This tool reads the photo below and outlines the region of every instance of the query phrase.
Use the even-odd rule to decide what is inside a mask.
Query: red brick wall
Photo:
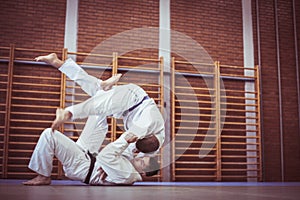
[[[210,0],[203,2],[204,1],[188,0],[190,1],[182,0],[171,0],[171,29],[185,34],[198,42],[202,46],[203,46],[214,61],[221,60],[221,64],[243,65],[243,43],[242,20],[241,0],[227,1]]]
[[[130,31],[136,28],[159,27],[159,1],[153,0],[148,1],[146,0],[141,1],[121,0],[112,1],[108,0],[99,1],[79,0],[79,13],[78,46],[78,51],[88,52],[95,51],[94,48],[101,46],[103,41],[109,40],[112,36],[123,33],[125,31]],[[127,43],[128,38],[124,38],[121,43],[111,46],[104,46],[99,53],[111,54],[113,52],[124,53],[119,51],[120,47],[135,45],[131,43]],[[158,50],[156,49],[145,53],[145,51],[136,53],[130,55],[140,57],[151,57],[158,58]],[[138,40],[133,42],[142,43],[146,43],[147,38],[144,40]]]
[[[275,6],[274,1],[259,1],[259,10],[260,14],[259,18],[260,24],[261,44],[262,96],[263,113],[264,145],[264,176],[266,181],[277,181],[281,180],[281,152],[279,100],[278,73],[278,65],[280,66],[282,99],[283,139],[284,178],[287,181],[300,180],[300,175],[297,169],[300,164],[298,110],[296,77],[294,37],[292,5],[292,1],[278,1],[278,15],[279,55],[279,60],[277,54],[276,35]]]
[[[300,179],[300,173],[298,172],[300,164],[300,135],[298,112],[297,86],[296,75],[296,64],[294,47],[294,35],[292,1],[284,1],[282,0],[278,2],[279,27],[280,43],[281,76],[283,104],[283,131],[284,135],[283,139],[284,145],[284,166],[285,168],[284,172],[286,181],[294,181]]]
[[[263,117],[262,115],[263,123],[263,139],[264,147],[263,145],[264,155],[264,176],[266,180],[273,181],[280,180],[280,162],[280,138],[279,123],[278,92],[277,69],[276,46],[275,24],[274,21],[274,11],[273,0],[267,1],[260,1],[259,3],[260,21],[259,19],[260,25],[261,55],[262,57],[261,63],[262,89],[262,95]]]
[[[1,0],[0,25],[0,46],[8,46],[13,42],[17,47],[41,49],[51,49],[49,50],[63,48],[64,42],[65,13],[66,1],[62,0],[39,1],[33,0],[15,0],[11,1]]]

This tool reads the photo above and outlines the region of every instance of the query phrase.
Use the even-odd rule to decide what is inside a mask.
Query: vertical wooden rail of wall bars
[[[60,108],[65,108],[66,90],[66,75],[63,73],[61,73],[61,81],[60,98]],[[64,176],[63,171],[63,167],[61,163],[62,162],[58,162],[58,173],[57,178],[60,179]],[[68,54],[68,50],[67,48],[63,48],[62,51],[62,61],[65,61],[67,58]],[[62,125],[59,129],[62,132],[60,133],[64,133],[64,126]]]
[[[259,151],[259,172],[258,181],[262,181],[262,146],[261,142],[262,138],[261,133],[261,108],[260,95],[261,97],[260,90],[260,70],[258,65],[256,65],[255,68],[256,80],[255,84],[255,88],[257,92],[257,111],[258,109],[257,116],[257,120],[258,128],[257,126],[258,132],[258,137],[259,143],[258,141],[259,147],[258,146]]]
[[[165,58],[161,57],[159,59],[159,89],[158,89],[160,94],[159,95],[160,111],[162,115],[163,117],[164,115],[165,102],[164,99],[164,66],[164,59]],[[165,149],[161,148],[160,153],[160,163],[163,164],[163,157],[164,153],[170,154],[168,153],[170,152],[164,152],[164,150]],[[162,180],[162,177],[165,175],[162,173],[163,171],[164,170],[160,170],[161,174],[158,178],[158,180]]]
[[[171,134],[172,152],[172,168],[171,166],[172,174],[172,181],[175,181],[176,178],[175,169],[176,166],[175,165],[176,154],[175,147],[175,130],[176,132],[175,125],[175,59],[176,58],[172,57],[171,70]]]
[[[215,63],[215,72],[214,76],[215,80],[215,118],[216,125],[215,123],[216,133],[216,155],[217,153],[216,160],[217,169],[216,172],[216,179],[217,181],[221,181],[222,179],[221,166],[222,168],[221,159],[221,116],[220,108],[221,110],[220,101],[221,101],[220,96],[220,63],[221,62],[217,61]]]
[[[115,141],[117,138],[117,123],[116,119],[112,117],[111,120],[111,135],[112,141]],[[112,75],[116,75],[118,71],[118,53],[116,52],[114,52],[112,56],[113,56],[112,65]]]
[[[159,61],[160,65],[159,63],[160,71],[160,82],[159,80],[160,88],[160,109],[163,116],[164,112],[164,61],[163,57],[160,57]]]
[[[2,174],[3,178],[7,178],[7,174],[8,158],[8,153],[9,133],[10,125],[11,105],[12,87],[13,77],[14,57],[15,50],[15,46],[13,43],[10,47],[9,59],[8,70],[8,81],[7,86],[6,105],[5,123],[4,134],[4,142],[3,161],[3,165]]]
[[[4,139],[5,135],[5,131],[6,117],[5,118],[6,112],[6,102],[7,82],[7,78],[6,81],[1,81],[0,79],[0,85],[4,84],[6,88],[4,89],[0,89],[0,92],[5,92],[5,102],[1,103],[0,104],[0,108],[1,108],[0,112],[1,116],[2,114],[4,115],[3,120],[0,125],[0,137]],[[4,159],[3,161],[4,155],[4,140],[0,140],[0,144],[1,146],[0,150],[1,154],[0,157],[0,161],[1,173],[0,171],[1,179],[3,176],[4,169],[3,167]],[[4,77],[8,78],[7,73],[3,74],[0,71],[0,78]],[[6,50],[6,48],[0,47],[0,50]],[[3,58],[2,56],[1,58]],[[9,48],[8,49],[9,51]],[[4,58],[5,60],[5,57]],[[3,97],[2,98],[3,100]]]
[[[160,111],[163,116],[164,114],[164,61],[163,57],[160,57],[159,60],[159,69],[160,71],[159,82],[160,88],[159,86],[160,97],[159,95],[160,107]],[[164,164],[163,159],[164,152],[164,148],[161,148],[160,153],[160,163],[163,164]],[[165,171],[161,170],[160,169],[161,175],[162,178],[164,176],[163,173]]]

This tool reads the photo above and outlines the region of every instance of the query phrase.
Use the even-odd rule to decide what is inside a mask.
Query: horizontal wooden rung
[[[122,65],[118,65],[118,69],[126,68],[133,69],[138,70],[136,69],[147,70],[160,71],[160,69],[155,67],[156,68],[152,67],[143,67],[139,66],[135,65],[137,66]],[[143,73],[147,73],[147,71],[146,71]]]
[[[180,96],[185,96],[200,97],[209,97],[214,98],[215,96],[216,95],[212,95],[208,94],[210,95],[205,94],[201,94],[197,93],[196,94],[191,92],[189,93],[175,92],[175,94],[177,97]]]
[[[226,103],[222,103],[220,104],[225,105],[240,106],[247,106],[256,107],[259,105],[257,104],[253,104],[239,103],[225,102]]]
[[[215,102],[211,101],[197,100],[192,100],[180,99],[176,99],[175,102],[183,103],[181,102],[190,103],[197,103],[208,104],[212,104]]]
[[[22,126],[14,127],[16,126],[12,126],[9,128],[16,130],[34,130],[37,131],[35,130],[40,131],[44,130],[44,128],[34,127],[26,127]]]
[[[240,125],[253,126],[257,126],[260,124],[258,123],[254,123],[240,122],[224,122],[224,124],[229,125]]]
[[[195,150],[200,151],[201,150],[206,151],[204,150],[212,151],[216,151],[216,148],[212,147],[214,148],[197,147],[175,147],[176,150]]]
[[[212,165],[216,164],[216,162],[202,162],[198,161],[200,162],[194,161],[175,161],[176,164],[194,164],[207,165],[207,164]]]
[[[221,169],[222,172],[232,172],[239,171],[243,172],[254,171],[258,172],[261,170],[257,169],[245,169],[239,168],[241,169],[235,168],[233,169]]]
[[[80,132],[78,133],[82,132],[83,129],[77,129],[73,128],[75,129],[65,128],[63,132],[78,132],[76,133]]]
[[[221,144],[236,145],[259,145],[259,143],[254,143],[240,142],[221,142]]]
[[[223,99],[223,98],[227,100],[228,101],[230,100],[228,99],[232,99],[245,100],[251,100],[256,101],[259,99],[257,98],[253,98],[242,96],[231,96],[227,95],[225,96],[221,95],[221,99]]]
[[[246,158],[244,159],[249,158],[259,158],[259,156],[250,156],[244,155],[246,156],[238,155],[223,155],[220,157],[225,158]]]
[[[222,148],[221,151],[232,152],[259,152],[259,149],[245,149],[247,148],[243,149],[234,149]]]
[[[221,109],[222,111],[231,112],[235,112],[250,113],[258,113],[258,111],[257,110],[253,110],[239,109],[232,109],[224,108],[226,109]]]
[[[36,145],[36,142],[9,142],[9,144],[14,145]],[[25,148],[25,147],[24,146],[24,148]]]
[[[8,151],[11,153],[22,153],[20,154],[25,153],[32,153],[33,151],[34,150],[22,149],[9,149]]]
[[[217,136],[215,133],[214,135],[210,134],[196,134],[198,133],[193,134],[179,133],[175,134],[176,138],[178,136],[183,136],[198,137],[217,137]]]
[[[255,91],[249,91],[241,90],[227,89],[222,89],[219,91],[229,93],[230,92],[235,93],[237,93],[246,94],[244,93],[249,94],[257,94],[257,92]]]
[[[216,171],[216,169],[214,168],[176,168],[175,171]]]
[[[258,130],[253,130],[243,129],[239,129],[235,128],[237,129],[230,128],[232,129],[227,128],[223,128],[222,131],[238,132],[258,132]]]
[[[45,84],[31,83],[17,82],[12,83],[15,85],[28,86],[44,87],[58,88],[62,87],[60,85],[50,84]]]
[[[213,91],[216,89],[212,88],[208,88],[198,87],[184,86],[175,86],[175,89],[179,89],[192,90],[198,90],[209,91],[213,90]]]
[[[34,93],[45,94],[49,94],[58,95],[61,93],[59,92],[46,91],[36,90],[23,90],[13,89],[13,92],[18,93]]]
[[[55,113],[44,113],[30,112],[11,112],[11,114],[16,115],[23,115],[38,116],[55,116]]]
[[[245,176],[239,175],[222,175],[222,178],[259,178],[258,174],[257,176],[252,176],[248,175],[250,176],[244,175]]]
[[[40,108],[38,109],[44,108],[55,109],[59,107],[57,106],[50,106],[36,105],[22,104],[12,104],[12,107],[19,107],[34,108]]]
[[[204,110],[215,111],[215,109],[213,108],[206,108],[198,106],[194,107],[196,106],[190,105],[192,106],[175,106],[175,108],[182,109],[182,110],[186,109],[193,110],[197,112],[200,112],[197,110]]]
[[[213,121],[202,120],[196,121],[198,120],[175,120],[175,122],[179,122],[180,124],[180,122],[189,123],[217,123]]]
[[[247,120],[246,119],[252,120],[256,120],[259,118],[256,116],[237,116],[231,115],[233,116],[227,115],[223,115],[221,116],[225,118],[236,119],[243,119]]]
[[[179,139],[175,140],[175,143],[187,143],[202,144],[214,144],[217,142],[215,141],[198,141],[184,140],[177,140]]]
[[[222,165],[260,165],[260,163],[258,162],[222,162]]]
[[[16,100],[20,100],[35,101],[41,101],[46,102],[44,101],[55,102],[60,102],[60,99],[56,99],[42,98],[35,98],[21,97],[13,97],[10,99]]]
[[[59,81],[62,79],[59,77],[52,77],[46,76],[48,77],[44,76],[35,76],[19,75],[13,75],[14,78],[20,78],[31,79],[46,80],[55,80]]]
[[[26,134],[16,134],[10,133],[9,136],[12,137],[27,138],[39,138],[40,136],[40,135]]]
[[[179,157],[182,158],[187,157],[191,158],[192,157],[199,158],[201,156],[205,156],[205,158],[214,158],[218,155],[207,155],[193,154],[175,154],[175,157]]]
[[[192,174],[194,175],[175,175],[176,178],[215,178],[218,176],[214,175],[198,175]]]
[[[208,128],[194,127],[190,126],[192,127],[180,126],[175,126],[175,129],[179,129],[183,130],[181,129],[192,130],[214,130],[215,132],[216,128]]]
[[[221,73],[221,76],[235,77],[240,78],[247,78],[254,79],[257,77],[253,76],[248,76],[244,75],[232,74]]]
[[[258,139],[261,137],[257,136],[241,136],[227,135],[221,135],[221,138],[236,139]]]

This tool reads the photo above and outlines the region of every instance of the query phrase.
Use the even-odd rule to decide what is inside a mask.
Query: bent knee
[[[45,129],[44,130],[41,135],[42,136],[43,135],[48,137],[52,137],[54,132],[60,132],[56,130],[52,131],[54,130],[51,128],[47,128]]]
[[[48,134],[52,133],[52,129],[51,128],[48,128],[44,129],[45,130],[41,133],[44,134]]]

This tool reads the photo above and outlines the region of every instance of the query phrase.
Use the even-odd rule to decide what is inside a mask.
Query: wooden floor
[[[0,179],[0,200],[12,200],[19,199],[25,200],[29,199],[50,200],[106,200],[104,199],[111,200],[115,199],[122,200],[184,200],[188,199],[191,200],[254,200],[300,200],[300,182],[280,183],[238,183],[234,182],[230,183],[220,182],[222,183],[192,182],[166,182],[168,183],[150,182],[138,183],[132,186],[87,186],[79,182],[73,181],[53,181],[51,185],[47,186],[22,186],[22,180],[14,180]]]

